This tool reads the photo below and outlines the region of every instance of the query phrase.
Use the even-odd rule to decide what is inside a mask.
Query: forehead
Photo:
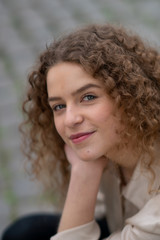
[[[69,88],[71,89],[75,89],[81,87],[86,84],[92,83],[102,87],[104,87],[102,83],[98,80],[94,78],[85,71],[80,65],[73,63],[59,63],[51,68],[48,72],[47,77],[47,83],[48,91],[51,87],[52,89],[52,91],[64,90]]]
[[[64,72],[65,73],[68,75],[65,75],[66,79],[68,76],[68,78],[74,75],[78,76],[76,77],[81,77],[85,76],[92,78],[92,76],[86,72],[80,64],[73,63],[69,62],[61,62],[57,64],[50,68],[47,75],[47,80],[51,77],[57,78],[58,77],[64,77]]]

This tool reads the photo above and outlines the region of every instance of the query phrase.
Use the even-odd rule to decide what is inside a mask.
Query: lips
[[[79,143],[83,141],[87,138],[91,136],[95,131],[91,131],[93,132],[88,132],[80,133],[72,135],[69,137],[72,141],[74,143]]]

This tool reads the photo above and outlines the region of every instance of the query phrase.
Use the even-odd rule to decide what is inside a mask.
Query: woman
[[[59,191],[68,184],[69,178],[69,185],[63,211],[57,233],[50,239],[74,239],[78,240],[85,239],[99,239],[100,235],[99,226],[94,219],[94,215],[98,193],[100,188],[104,195],[104,202],[106,206],[106,217],[109,228],[110,235],[105,234],[106,239],[117,240],[138,240],[149,239],[156,240],[160,239],[160,162],[159,155],[160,143],[159,139],[160,129],[160,55],[156,50],[144,44],[138,36],[130,34],[124,28],[108,25],[92,25],[72,33],[56,41],[48,47],[46,51],[41,55],[39,63],[29,77],[30,88],[24,106],[24,110],[28,117],[25,123],[30,127],[24,133],[25,138],[30,140],[26,148],[28,156],[32,164],[32,169],[37,178],[49,179],[51,183],[59,186]]]

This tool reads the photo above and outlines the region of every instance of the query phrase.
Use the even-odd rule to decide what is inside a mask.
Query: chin
[[[89,149],[87,149],[87,150],[79,152],[77,152],[78,157],[83,161],[87,161],[85,162],[89,161],[93,161],[103,156],[103,154],[99,154],[94,151],[93,151]]]

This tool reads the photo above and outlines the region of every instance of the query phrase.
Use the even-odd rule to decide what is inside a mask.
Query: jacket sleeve
[[[95,220],[86,224],[70,229],[64,231],[59,233],[52,237],[51,238],[50,240],[76,240],[95,240],[99,239],[100,234],[100,230],[98,225]]]
[[[160,194],[159,194],[148,201],[144,207],[135,215],[133,217],[129,218],[126,220],[126,224],[122,231],[111,234],[106,240],[152,240],[160,240]],[[52,237],[51,240],[64,240],[62,239],[69,240],[98,240],[100,235],[100,230],[98,224],[94,221],[90,222],[90,223],[74,228],[61,232]]]
[[[134,240],[159,240],[160,238],[160,194],[159,194],[148,201],[146,204],[137,214],[130,218],[126,220],[126,225],[121,232],[115,233],[114,233],[107,238],[107,240],[129,240],[127,239]]]

